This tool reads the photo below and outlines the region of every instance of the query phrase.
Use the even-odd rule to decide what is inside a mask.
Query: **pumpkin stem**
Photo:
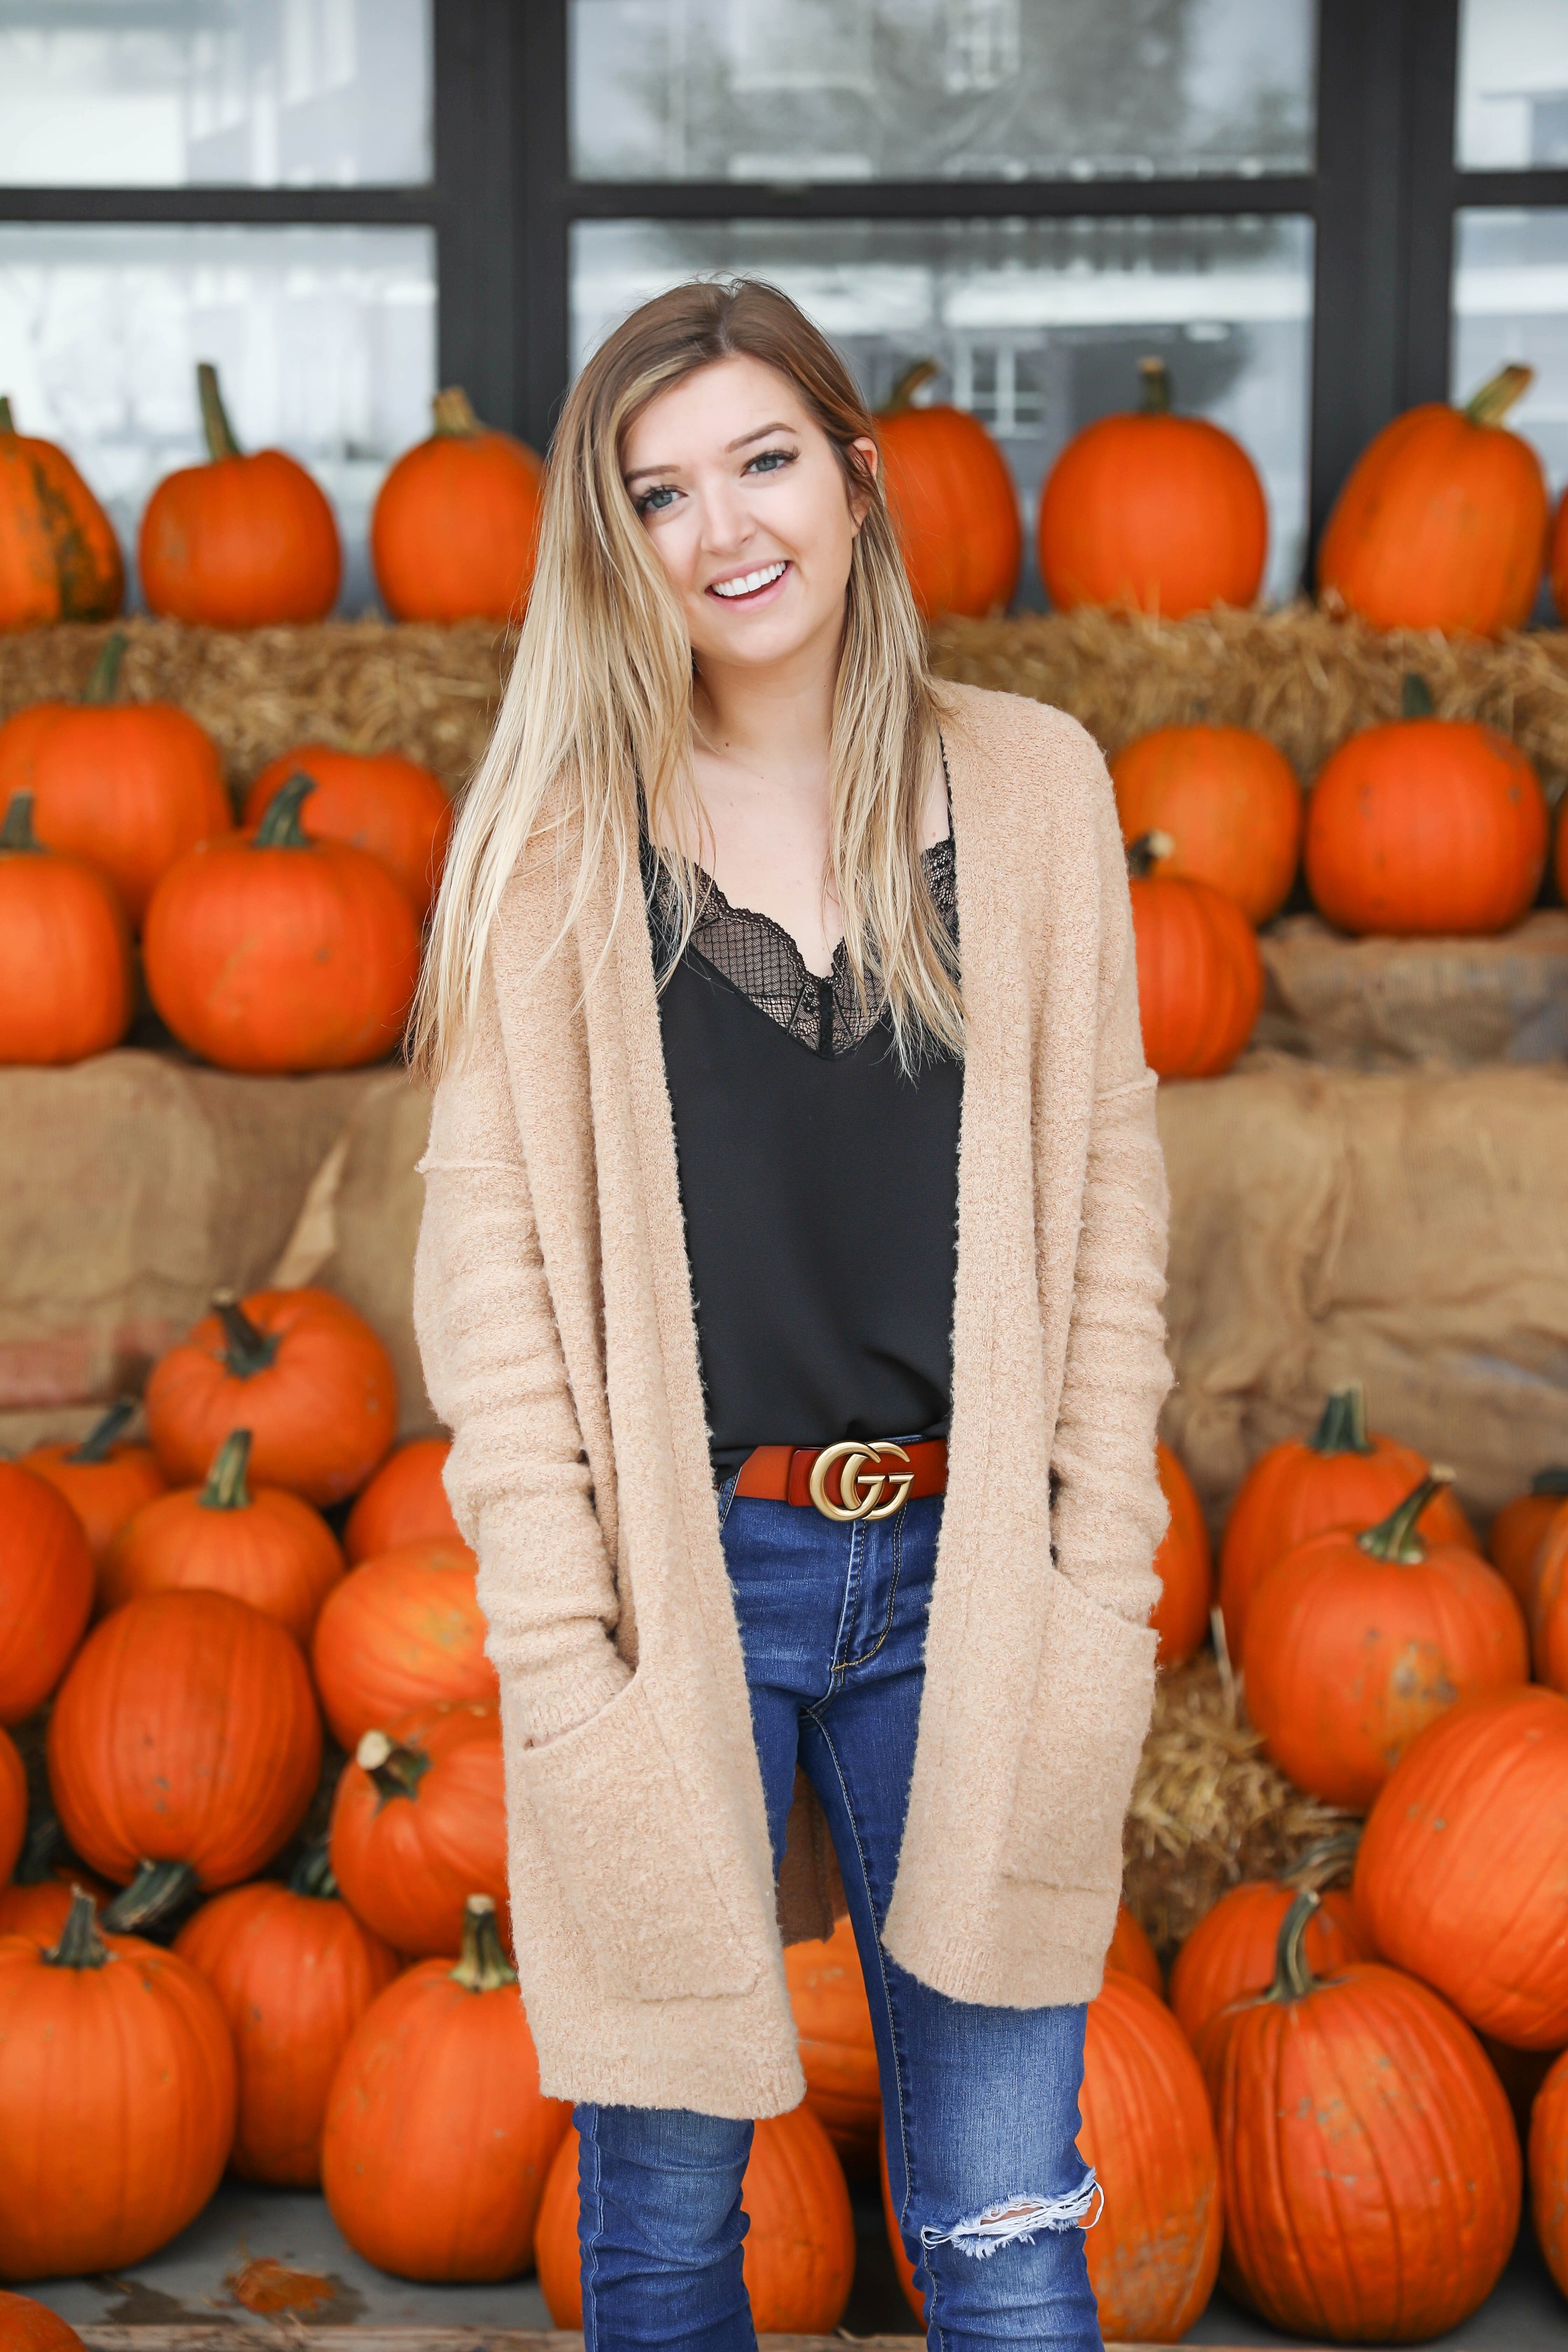
[[[212,1309],[221,1322],[226,1343],[223,1359],[226,1370],[234,1377],[245,1380],[270,1367],[277,1355],[279,1343],[278,1336],[263,1332],[245,1313],[236,1293],[225,1289],[214,1294]]]
[[[82,696],[83,704],[91,707],[101,707],[112,703],[118,692],[121,669],[128,641],[125,632],[115,630],[105,639]]]
[[[468,1990],[485,1993],[516,1985],[519,1980],[501,1947],[496,1924],[494,1899],[485,1895],[471,1895],[466,1900],[460,1958],[449,1972],[452,1979]]]
[[[203,425],[209,457],[215,462],[242,455],[222,401],[216,367],[212,363],[204,362],[197,364],[197,390]]]
[[[1277,1941],[1275,1978],[1265,2000],[1287,2002],[1304,1998],[1315,1990],[1319,1981],[1313,1975],[1304,1953],[1304,1938],[1308,1926],[1321,1899],[1316,1889],[1304,1888],[1294,1899],[1282,1922]]]
[[[15,424],[9,395],[0,394],[0,433],[14,434],[18,430]]]
[[[1156,829],[1142,834],[1126,846],[1126,861],[1131,878],[1146,878],[1156,864],[1173,856],[1176,846],[1173,837],[1166,832]]]
[[[339,1888],[331,1866],[328,1840],[322,1835],[306,1847],[290,1875],[288,1883],[290,1891],[296,1895],[320,1899],[332,1899],[338,1896]]]
[[[121,1397],[110,1406],[82,1442],[63,1457],[71,1465],[96,1465],[107,1461],[118,1438],[134,1416],[138,1408],[135,1398]]]
[[[427,1752],[413,1744],[394,1743],[384,1730],[373,1728],[363,1733],[355,1751],[355,1761],[378,1788],[382,1805],[397,1798],[416,1799],[419,1784],[432,1762]]]
[[[461,386],[450,386],[437,391],[431,401],[435,432],[438,437],[469,437],[479,435],[485,429],[477,416],[466,392]]]
[[[1406,672],[1402,680],[1401,716],[1405,720],[1420,720],[1436,717],[1436,704],[1430,689],[1425,678],[1419,673]]]
[[[1384,1520],[1356,1536],[1357,1546],[1369,1556],[1382,1561],[1410,1565],[1419,1564],[1426,1558],[1426,1546],[1416,1531],[1416,1521],[1433,1496],[1455,1479],[1454,1470],[1435,1465],[1430,1472]]]
[[[1482,385],[1465,405],[1464,414],[1468,421],[1477,425],[1492,426],[1498,425],[1533,383],[1536,371],[1527,363],[1514,362],[1504,366],[1498,373]]]
[[[58,1818],[51,1808],[37,1817],[28,1832],[23,1851],[15,1869],[15,1883],[20,1885],[37,1885],[51,1878],[54,1864],[64,1844],[63,1832]]]
[[[45,846],[35,836],[32,821],[36,795],[30,791],[18,791],[12,794],[6,805],[4,819],[0,824],[0,851],[11,853],[27,853],[43,854]]]
[[[887,401],[878,413],[883,418],[894,418],[908,413],[912,406],[914,394],[942,373],[941,362],[927,357],[915,362],[902,373],[896,381]]]
[[[268,802],[252,843],[258,848],[310,849],[315,845],[302,829],[300,814],[304,800],[317,788],[315,781],[302,771],[292,775]]]
[[[1144,415],[1162,415],[1170,413],[1173,401],[1173,388],[1169,370],[1163,359],[1152,356],[1138,361],[1138,372],[1141,383],[1141,413]]]
[[[57,1946],[41,1953],[44,1965],[76,1969],[102,1968],[112,1957],[101,1937],[91,1897],[81,1887],[73,1885],[70,1908]]]
[[[253,1434],[248,1429],[237,1429],[224,1442],[214,1459],[207,1480],[200,1498],[200,1508],[232,1511],[252,1507],[246,1477]]]
[[[1316,1429],[1307,1443],[1312,1452],[1326,1455],[1352,1453],[1367,1455],[1373,1451],[1367,1432],[1364,1391],[1359,1381],[1331,1391]]]
[[[190,1863],[142,1859],[133,1880],[103,1909],[103,1925],[111,1932],[136,1933],[164,1919],[182,1906],[197,1886],[197,1874]]]
[[[1551,1466],[1539,1471],[1531,1479],[1530,1492],[1534,1495],[1568,1495],[1568,1466]]]
[[[1362,1833],[1359,1827],[1314,1843],[1300,1853],[1295,1864],[1282,1874],[1283,1882],[1295,1887],[1310,1886],[1320,1892],[1346,1873],[1358,1850]]]

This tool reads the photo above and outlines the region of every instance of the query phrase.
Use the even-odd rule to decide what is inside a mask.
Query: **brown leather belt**
[[[832,1520],[848,1521],[889,1517],[907,1501],[945,1493],[949,1451],[943,1439],[900,1444],[891,1441],[845,1441],[819,1449],[765,1444],[753,1450],[741,1468],[733,1492],[739,1496],[783,1501],[800,1507],[810,1505]]]

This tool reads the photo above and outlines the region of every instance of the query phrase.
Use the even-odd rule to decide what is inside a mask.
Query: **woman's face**
[[[736,356],[709,364],[649,404],[626,436],[622,468],[628,490],[681,604],[697,662],[762,668],[787,661],[819,638],[837,646],[854,541],[867,501],[853,499],[835,448],[786,377],[753,357]],[[876,445],[868,439],[856,444],[874,468]]]

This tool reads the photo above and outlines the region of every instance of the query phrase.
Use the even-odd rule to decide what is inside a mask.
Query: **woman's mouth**
[[[778,560],[743,573],[710,583],[707,593],[729,604],[754,604],[763,601],[777,591],[790,567],[787,560]]]

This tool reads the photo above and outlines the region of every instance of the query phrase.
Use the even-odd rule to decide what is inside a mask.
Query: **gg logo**
[[[902,1446],[892,1441],[843,1441],[824,1449],[816,1457],[808,1480],[809,1498],[821,1514],[837,1521],[858,1521],[891,1517],[902,1505],[913,1482],[913,1471],[891,1475],[868,1465],[889,1456],[908,1464],[910,1457]],[[831,1500],[827,1489],[828,1474],[837,1465],[841,1465],[837,1483],[839,1500]],[[892,1490],[889,1500],[881,1499],[889,1486]]]

